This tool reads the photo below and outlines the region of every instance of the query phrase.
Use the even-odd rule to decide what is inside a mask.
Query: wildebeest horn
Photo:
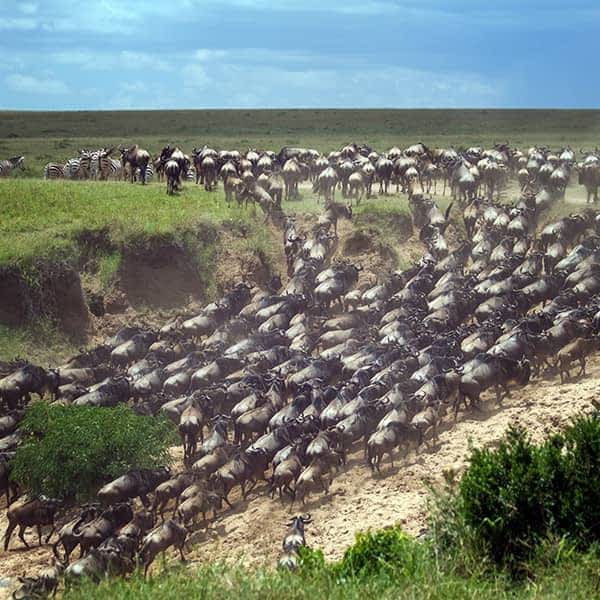
[[[304,522],[305,523],[310,523],[312,520],[310,513],[305,514],[307,515],[302,515],[301,518]]]

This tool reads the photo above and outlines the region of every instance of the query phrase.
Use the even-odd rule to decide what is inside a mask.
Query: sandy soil
[[[288,504],[283,507],[279,500],[266,498],[264,484],[256,488],[245,503],[234,494],[234,509],[222,513],[206,532],[202,528],[191,535],[190,563],[220,560],[230,562],[239,560],[248,565],[273,565],[277,558],[287,519],[292,513],[310,512],[314,521],[307,529],[307,541],[311,546],[322,548],[327,558],[339,558],[359,531],[400,523],[406,531],[416,534],[426,525],[428,486],[442,483],[444,470],[452,469],[459,473],[464,468],[469,445],[486,446],[495,445],[510,424],[521,424],[534,439],[541,439],[550,432],[564,426],[573,415],[590,409],[600,378],[600,354],[589,361],[589,377],[561,385],[556,377],[538,381],[520,390],[514,390],[500,409],[490,400],[481,411],[459,415],[458,423],[452,427],[450,422],[441,430],[437,447],[423,450],[419,456],[412,451],[396,462],[394,471],[386,464],[382,476],[374,476],[364,464],[361,450],[351,456],[347,470],[335,476],[329,496],[311,496],[305,508],[291,511]],[[0,552],[0,585],[14,585],[14,578],[24,572],[33,574],[51,561],[50,546],[35,547],[26,552],[14,535],[8,553]],[[0,516],[0,532],[6,528],[6,512],[2,510]],[[31,543],[36,543],[31,530],[25,538]],[[8,589],[0,586],[0,600]]]

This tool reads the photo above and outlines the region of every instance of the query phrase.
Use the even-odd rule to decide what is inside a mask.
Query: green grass
[[[330,568],[304,569],[297,574],[266,569],[249,570],[239,566],[228,566],[221,564],[206,564],[188,569],[173,567],[159,571],[146,581],[137,573],[128,580],[118,579],[106,580],[99,585],[87,584],[64,593],[65,600],[99,600],[107,598],[114,600],[177,600],[186,598],[225,600],[232,598],[264,600],[315,599],[363,600],[367,598],[396,599],[435,599],[445,600],[470,598],[480,600],[551,598],[569,600],[597,597],[600,580],[600,558],[595,554],[575,554],[549,565],[536,565],[535,577],[520,583],[511,582],[503,573],[487,574],[478,573],[466,577],[453,572],[451,567],[440,568],[430,547],[413,541],[412,562],[392,571],[383,572],[366,577],[340,577]]]
[[[103,287],[106,288],[115,280],[120,267],[122,258],[119,252],[114,251],[107,254],[100,256],[98,260],[97,275],[100,282]]]
[[[77,241],[90,232],[96,234],[91,243],[97,244],[103,234],[107,234],[109,244],[117,245],[154,236],[172,235],[205,224],[213,225],[228,220],[250,223],[252,219],[247,211],[233,207],[229,209],[223,200],[221,193],[209,194],[197,186],[190,185],[176,198],[167,197],[163,186],[158,184],[145,186],[119,182],[101,184],[94,182],[53,182],[15,179],[0,182],[0,196],[2,200],[2,218],[0,222],[0,263],[20,263],[43,257],[54,258],[72,254]]]
[[[239,208],[235,202],[228,208],[221,188],[215,192],[209,193],[192,183],[186,184],[182,192],[174,197],[167,197],[164,185],[157,182],[144,186],[119,182],[39,181],[29,179],[0,180],[0,197],[2,201],[2,217],[0,221],[0,264],[27,264],[41,258],[72,260],[88,250],[105,250],[104,264],[101,268],[108,276],[116,265],[115,248],[151,237],[170,236],[181,236],[200,227],[213,227],[218,225],[243,226],[250,230],[263,232],[262,241],[256,242],[264,247],[272,243],[264,235],[263,216],[260,210]],[[409,214],[406,199],[393,196],[385,200],[376,199],[364,202],[354,211],[359,217],[371,213],[381,216],[382,222],[395,213]],[[323,209],[310,190],[303,187],[301,201],[284,202],[283,208],[287,212],[318,212]]]
[[[454,145],[490,144],[507,140],[516,145],[546,144],[559,147],[569,143],[575,147],[595,145],[600,135],[600,111],[554,110],[232,110],[211,110],[179,111],[24,112],[0,112],[0,158],[21,154],[26,155],[27,175],[41,178],[43,166],[49,161],[61,161],[77,155],[79,148],[109,146],[121,143],[136,142],[154,152],[167,143],[177,142],[187,151],[206,143],[218,148],[253,148],[278,150],[285,145],[301,145],[325,151],[336,149],[349,142],[366,143],[380,149],[386,149],[394,145],[405,146],[420,140],[433,146]]]
[[[64,331],[60,331],[55,324],[46,319],[40,318],[34,322],[18,327],[12,327],[0,323],[0,360],[8,361],[18,357],[29,359],[35,358],[36,362],[44,367],[55,366],[77,353],[82,342],[66,335]]]

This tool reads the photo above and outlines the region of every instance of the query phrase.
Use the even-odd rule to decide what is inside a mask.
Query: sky
[[[481,108],[598,108],[600,104],[600,69],[599,64],[600,4],[599,0],[503,0],[339,0],[138,0],[130,3],[125,0],[42,0],[38,1],[0,0],[0,109],[285,108]]]

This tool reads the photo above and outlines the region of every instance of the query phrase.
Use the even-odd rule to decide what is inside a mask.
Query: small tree
[[[170,463],[168,448],[176,439],[174,425],[165,418],[139,416],[123,405],[112,408],[86,407],[51,405],[46,402],[35,402],[27,412],[21,426],[24,436],[22,445],[18,449],[13,462],[12,478],[26,489],[34,493],[63,498],[85,498],[93,494],[100,485],[134,468],[150,468]]]

